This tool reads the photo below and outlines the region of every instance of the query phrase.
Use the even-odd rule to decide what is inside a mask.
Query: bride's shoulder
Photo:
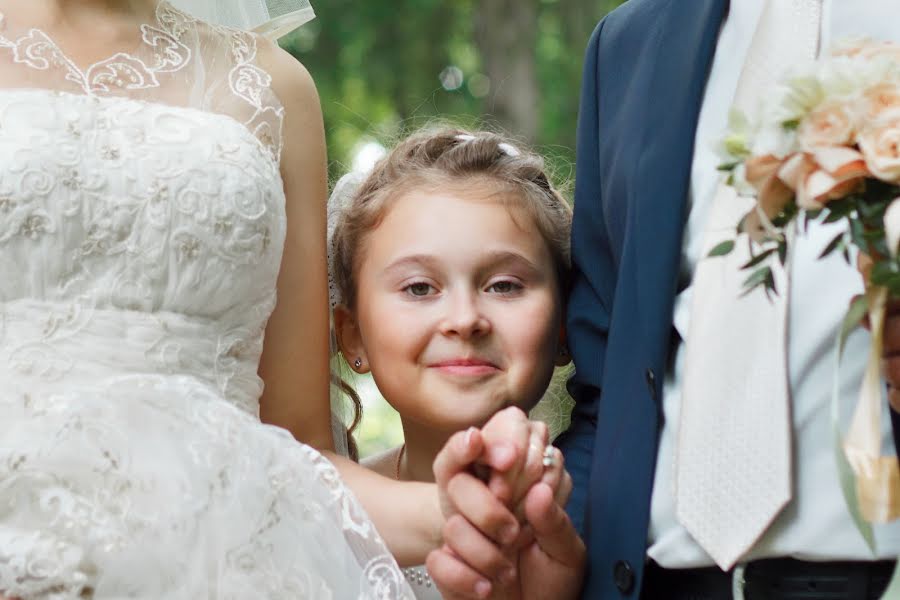
[[[298,59],[269,39],[258,37],[258,64],[271,78],[270,87],[288,112],[307,109],[313,107],[318,110],[319,99],[314,81],[308,70]]]

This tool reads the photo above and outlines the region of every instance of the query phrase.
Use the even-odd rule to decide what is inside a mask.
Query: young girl
[[[405,444],[365,461],[372,470],[397,480],[434,481],[432,467],[436,456],[454,432],[484,424],[495,412],[512,405],[529,411],[545,393],[555,366],[567,364],[561,306],[569,267],[570,207],[551,185],[538,156],[517,149],[497,135],[448,129],[418,133],[398,145],[359,186],[341,185],[335,195],[339,205],[332,210],[331,259],[335,328],[341,353],[357,373],[371,372],[381,393],[401,416]],[[406,569],[407,576],[420,598],[439,597],[423,567]],[[558,458],[548,454],[548,464]]]

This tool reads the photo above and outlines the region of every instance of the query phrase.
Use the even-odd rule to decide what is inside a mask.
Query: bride
[[[273,33],[287,31],[313,15],[305,0],[269,2],[281,9],[276,15],[244,0],[0,0],[0,483],[0,596],[24,598],[403,598],[411,595],[386,545],[322,452],[333,448],[328,397],[328,301],[324,235],[326,183],[323,125],[314,85],[305,70],[267,38],[221,24],[258,25],[246,11],[261,8]],[[362,497],[398,559],[420,563],[437,538],[440,525],[423,518],[419,531],[408,522],[437,504],[433,487],[406,487],[402,494]],[[329,454],[362,496],[373,474]],[[195,18],[208,9],[217,25]]]

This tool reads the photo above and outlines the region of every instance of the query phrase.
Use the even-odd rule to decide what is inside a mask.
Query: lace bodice
[[[0,14],[0,240],[0,316],[5,324],[1,372],[12,368],[17,374],[70,384],[80,374],[97,375],[97,355],[83,352],[84,337],[113,335],[119,340],[115,368],[206,377],[230,401],[254,413],[263,386],[256,375],[265,323],[273,307],[285,229],[284,196],[279,170],[283,109],[271,89],[271,78],[258,63],[259,45],[267,42],[249,33],[204,24],[161,1],[155,23],[141,26],[139,45],[130,53],[119,53],[82,70],[40,29],[18,28],[6,15]]]

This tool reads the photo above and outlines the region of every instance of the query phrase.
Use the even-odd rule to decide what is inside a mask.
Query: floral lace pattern
[[[0,71],[21,76],[0,90],[0,377],[0,592],[14,597],[52,599],[87,598],[405,598],[412,594],[373,526],[327,460],[280,429],[260,424],[258,414],[262,383],[257,374],[266,323],[274,307],[286,225],[284,192],[279,173],[282,108],[270,90],[271,78],[257,63],[257,38],[247,33],[207,26],[161,2],[156,23],[142,27],[140,48],[80,69],[38,28],[14,32],[4,18],[0,24]],[[204,73],[203,85],[188,86],[188,73]]]

